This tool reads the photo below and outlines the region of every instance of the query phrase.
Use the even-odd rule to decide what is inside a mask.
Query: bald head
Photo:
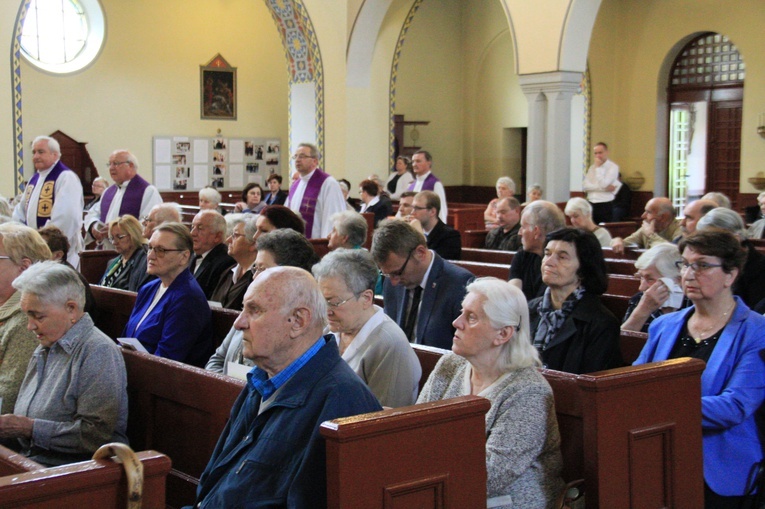
[[[690,203],[686,206],[683,213],[684,217],[681,222],[681,224],[684,234],[688,235],[694,233],[696,230],[698,221],[709,212],[718,206],[716,202],[708,199],[701,199]]]
[[[646,221],[653,222],[655,231],[658,232],[665,230],[671,223],[674,218],[674,209],[671,201],[665,197],[657,197],[648,201],[645,207],[644,212],[641,218]]]

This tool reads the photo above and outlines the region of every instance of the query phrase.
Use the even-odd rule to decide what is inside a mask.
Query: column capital
[[[555,72],[528,74],[519,76],[519,83],[522,89],[525,94],[552,93],[567,93],[574,94],[578,92],[582,79],[582,72],[560,71]]]

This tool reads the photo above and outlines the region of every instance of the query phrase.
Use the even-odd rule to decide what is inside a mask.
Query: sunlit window
[[[97,55],[103,42],[104,29],[103,14],[97,0],[31,0],[22,29],[21,46],[24,55],[30,63],[44,70],[57,73],[63,73],[76,71],[88,65]]]

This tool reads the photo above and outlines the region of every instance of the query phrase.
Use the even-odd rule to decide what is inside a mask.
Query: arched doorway
[[[705,33],[693,39],[679,52],[670,71],[668,91],[669,114],[668,189],[669,196],[679,213],[688,201],[695,199],[710,191],[722,192],[730,198],[734,209],[738,207],[742,108],[745,67],[743,60],[736,47],[726,36],[714,33]]]

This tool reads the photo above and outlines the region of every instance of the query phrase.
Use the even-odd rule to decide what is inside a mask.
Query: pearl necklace
[[[694,341],[698,344],[705,339],[707,339],[705,336],[714,329],[717,322],[715,319],[711,326],[700,332],[697,336],[693,336]],[[736,304],[735,299],[732,305],[726,312],[722,314],[723,322],[723,327],[727,324],[728,320],[726,317],[730,314],[735,307]],[[689,333],[690,335],[690,328]]]

